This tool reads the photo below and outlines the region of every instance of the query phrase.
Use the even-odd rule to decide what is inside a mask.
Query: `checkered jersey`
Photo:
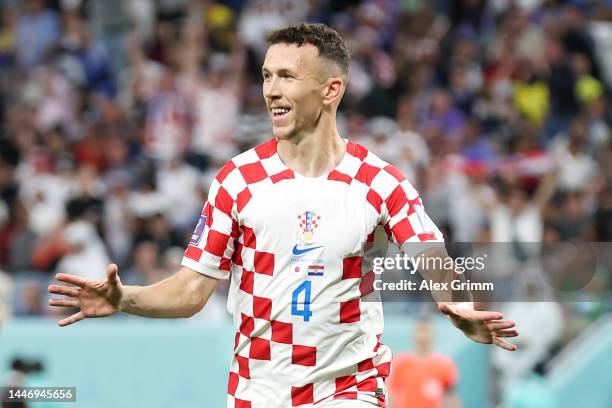
[[[182,262],[184,266],[216,278],[231,278],[228,306],[236,328],[228,388],[228,408],[311,407],[320,402],[341,398],[369,401],[386,407],[383,379],[390,373],[391,350],[379,341],[384,327],[381,302],[363,300],[377,294],[371,289],[374,277],[369,260],[372,255],[384,256],[389,240],[398,245],[410,242],[442,241],[442,234],[425,214],[417,192],[395,167],[383,161],[360,145],[348,141],[346,153],[337,167],[325,176],[314,178],[303,177],[285,166],[278,156],[276,138],[235,157],[224,166],[213,182],[199,222]]]

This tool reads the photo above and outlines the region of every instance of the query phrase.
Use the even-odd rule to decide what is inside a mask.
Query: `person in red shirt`
[[[458,370],[456,364],[447,356],[432,351],[433,329],[428,321],[423,320],[416,323],[414,336],[415,346],[414,351],[398,354],[393,360],[391,373],[388,382],[392,405],[392,408],[460,408],[461,404],[454,388],[458,380]]]

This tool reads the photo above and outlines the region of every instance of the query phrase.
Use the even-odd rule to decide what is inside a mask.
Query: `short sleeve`
[[[234,250],[234,242],[238,235],[238,225],[235,205],[235,201],[228,190],[226,175],[233,165],[230,160],[215,178],[211,184],[208,197],[190,240],[181,263],[182,265],[205,275],[220,279],[225,279],[229,278]]]
[[[423,204],[416,190],[408,181],[404,179],[393,189],[384,202],[385,208],[381,215],[383,224],[390,240],[404,249],[406,244],[427,242],[434,243],[444,243],[443,235],[434,223],[429,217],[424,209]]]

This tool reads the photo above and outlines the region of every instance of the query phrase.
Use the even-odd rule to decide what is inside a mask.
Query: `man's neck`
[[[339,164],[343,157],[346,151],[346,144],[340,136],[335,125],[324,129],[318,129],[311,133],[300,135],[287,139],[283,139],[279,140],[277,150],[280,157],[287,167],[306,177],[318,177],[327,174]]]

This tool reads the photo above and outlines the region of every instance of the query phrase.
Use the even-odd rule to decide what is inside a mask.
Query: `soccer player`
[[[109,265],[107,279],[96,281],[59,273],[56,279],[74,286],[49,286],[50,293],[69,295],[70,299],[50,299],[51,306],[76,307],[81,310],[59,322],[62,327],[89,317],[109,316],[121,311],[149,317],[189,317],[203,308],[220,279],[232,278],[227,305],[237,329],[228,385],[228,407],[270,408],[275,407],[359,407],[386,406],[386,391],[383,380],[390,372],[391,350],[380,342],[383,326],[381,302],[366,302],[372,275],[367,270],[367,252],[378,245],[381,237],[405,248],[412,242],[443,243],[442,235],[424,211],[416,191],[396,168],[359,145],[343,139],[336,128],[336,111],[346,89],[349,69],[349,54],[339,34],[322,24],[302,24],[277,30],[269,35],[269,46],[262,69],[264,98],[273,124],[273,139],[233,158],[218,172],[182,262],[182,267],[174,276],[146,287],[122,286],[116,265]],[[503,338],[517,335],[512,321],[503,321],[501,313],[474,310],[470,303],[439,302],[439,307],[470,339],[512,350],[516,348]]]

